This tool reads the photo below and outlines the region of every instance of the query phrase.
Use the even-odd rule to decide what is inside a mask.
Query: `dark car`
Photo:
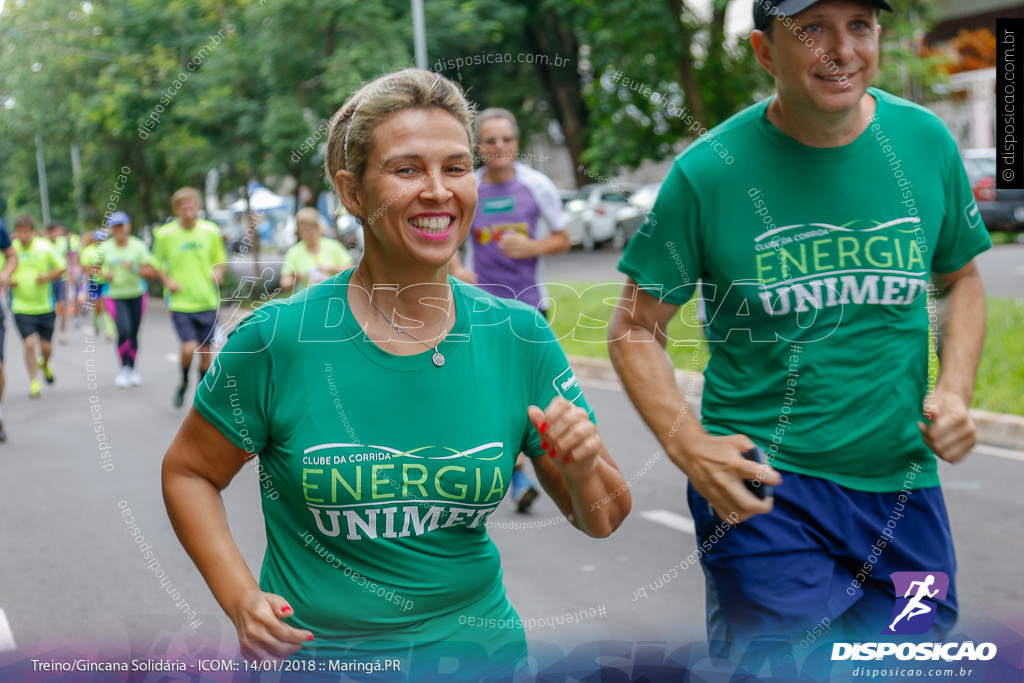
[[[997,166],[995,148],[985,148],[963,150],[962,159],[983,221],[989,231],[1005,231],[1012,232],[1024,230],[1024,190],[997,189],[996,184]]]

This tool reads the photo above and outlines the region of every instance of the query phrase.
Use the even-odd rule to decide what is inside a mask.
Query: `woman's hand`
[[[294,616],[294,612],[286,600],[281,596],[256,590],[247,593],[240,609],[231,615],[237,631],[242,655],[251,660],[284,659],[298,651],[304,643],[313,640],[313,635],[310,631],[293,628],[283,621]]]
[[[563,473],[578,480],[587,477],[593,472],[603,445],[596,427],[589,417],[588,412],[559,396],[553,399],[545,411],[536,406],[528,406],[529,418],[540,435],[542,448]]]

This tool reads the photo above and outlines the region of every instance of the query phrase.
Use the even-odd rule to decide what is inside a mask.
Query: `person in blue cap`
[[[113,239],[105,241],[100,248],[101,278],[107,285],[106,300],[107,308],[114,320],[117,331],[117,353],[121,366],[114,384],[119,388],[140,385],[143,381],[136,367],[139,344],[138,337],[148,295],[145,278],[154,278],[158,275],[152,264],[152,256],[142,240],[131,234],[131,223],[128,214],[122,211],[112,213],[107,223]]]
[[[953,138],[940,118],[922,107],[870,86],[879,64],[879,10],[893,10],[885,0],[755,0],[752,50],[775,82],[775,93],[712,129],[677,157],[644,227],[630,243],[618,267],[630,278],[609,327],[611,358],[630,397],[674,464],[688,476],[690,506],[706,581],[707,627],[713,650],[726,656],[791,662],[797,640],[827,629],[827,640],[877,640],[892,619],[896,596],[890,572],[947,573],[950,588],[925,639],[941,638],[956,622],[955,556],[938,474],[938,459],[956,464],[975,446],[975,426],[968,411],[985,332],[985,298],[975,256],[991,247]],[[708,304],[710,352],[699,421],[690,414],[664,352],[667,324],[692,295],[698,278]],[[929,292],[948,299],[949,319],[937,381],[929,388]],[[765,451],[765,464],[749,460],[755,445]]]

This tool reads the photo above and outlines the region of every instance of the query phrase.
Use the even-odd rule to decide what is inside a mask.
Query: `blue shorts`
[[[57,279],[52,282],[52,296],[55,302],[66,302],[67,281],[63,279]]]
[[[950,529],[941,490],[937,487],[900,492],[875,493],[853,490],[824,479],[782,471],[783,484],[774,488],[774,510],[730,528],[712,515],[706,500],[689,485],[688,498],[696,529],[706,581],[709,641],[718,653],[727,657],[730,643],[734,646],[733,657],[744,656],[754,639],[763,644],[775,640],[790,646],[810,631],[824,632],[821,641],[886,641],[882,633],[892,620],[896,597],[890,572],[945,572],[950,579],[946,600],[938,602],[930,635],[940,637],[952,628],[958,614],[954,578],[956,566]]]
[[[95,301],[101,298],[103,287],[103,283],[90,278],[88,282],[88,300]]]
[[[173,323],[181,343],[196,342],[200,347],[212,345],[217,318],[217,309],[188,313],[176,311],[171,312]]]

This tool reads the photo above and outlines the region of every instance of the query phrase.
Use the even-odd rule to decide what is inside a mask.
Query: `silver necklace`
[[[398,333],[403,334],[428,347],[433,349],[432,363],[439,368],[443,366],[445,362],[445,358],[438,348],[441,338],[443,334],[451,307],[452,301],[452,297],[450,296],[444,319],[442,323],[441,330],[436,341],[433,345],[418,338],[397,324],[390,318],[385,313],[374,301],[372,297],[372,291],[368,290],[366,287],[358,267],[356,267],[356,274],[363,289],[367,292],[370,303],[374,308]]]

